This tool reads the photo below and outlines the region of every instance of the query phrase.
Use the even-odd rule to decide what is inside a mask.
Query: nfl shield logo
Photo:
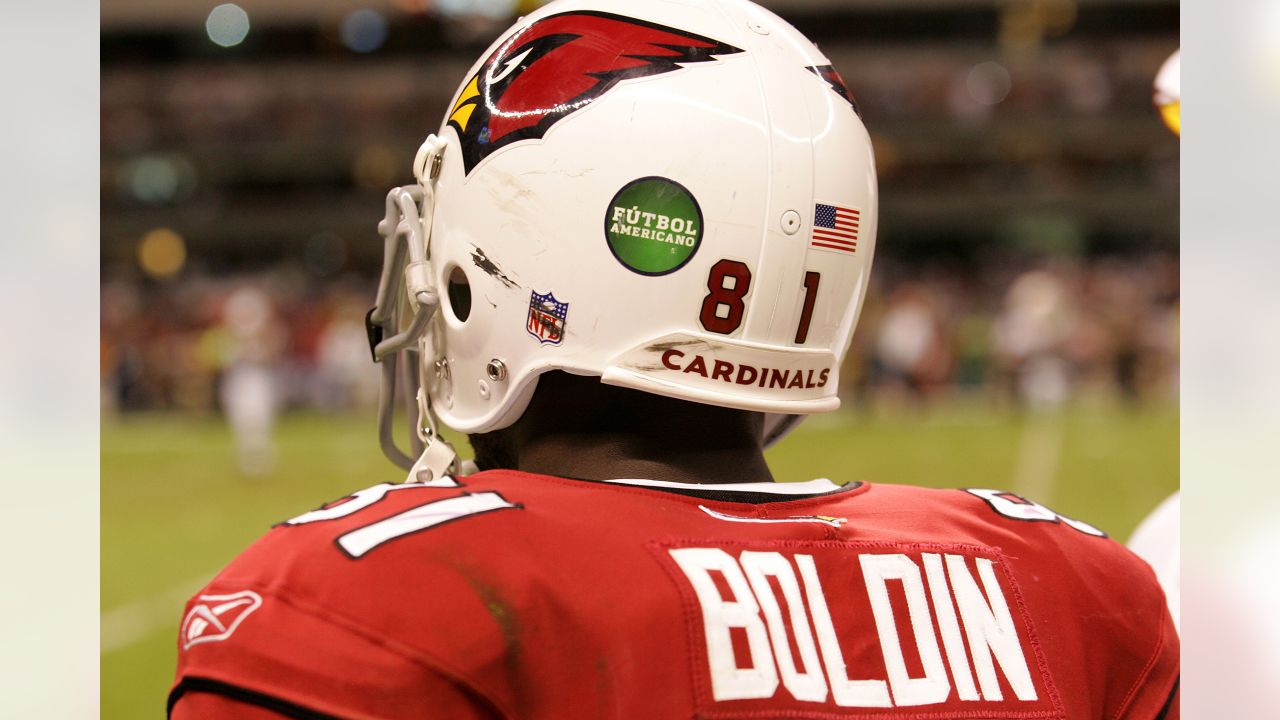
[[[526,329],[529,334],[544,344],[557,344],[562,343],[569,304],[557,301],[552,293],[540,294],[532,291]]]

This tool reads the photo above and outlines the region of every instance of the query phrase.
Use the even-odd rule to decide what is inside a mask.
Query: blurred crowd
[[[895,248],[962,242],[967,246],[1036,247],[1083,255],[1139,252],[1155,248],[1177,252],[1179,147],[1152,105],[1152,78],[1177,43],[1177,6],[1163,1],[1115,9],[1099,2],[1082,5],[1076,30],[1034,44],[1009,28],[1024,27],[1017,7],[1063,5],[1056,0],[981,10],[975,18],[946,2],[900,17],[897,7],[874,12],[867,3],[796,7],[792,18],[816,40],[855,93],[875,147],[882,227],[893,230]],[[104,37],[102,84],[102,256],[104,267],[134,264],[137,245],[160,228],[178,234],[190,257],[210,272],[229,272],[310,255],[319,268],[368,267],[380,262],[381,244],[367,242],[387,189],[411,181],[411,161],[427,130],[434,129],[482,46],[449,44],[436,24],[402,19],[390,25],[387,46],[368,54],[353,53],[311,25],[254,29],[258,40],[225,51],[165,33],[119,34]]]
[[[970,270],[953,264],[905,265],[888,258],[879,261],[843,373],[842,392],[857,408],[882,409],[929,403],[967,393],[1019,406],[1048,409],[1082,397],[1159,403],[1176,397],[1178,365],[1178,268],[1176,256],[1153,254],[1134,257],[1052,261],[1015,267],[987,263]],[[372,279],[352,276],[321,281],[300,269],[282,268],[252,276],[206,277],[189,274],[177,281],[106,280],[102,289],[102,375],[104,412],[152,410],[240,413],[240,424],[268,421],[279,410],[300,408],[322,411],[364,410],[376,403],[379,375],[369,356],[363,320],[375,291]]]
[[[977,273],[942,267],[908,271],[883,262],[866,303],[843,374],[845,398],[862,405],[881,408],[922,403],[958,395],[983,395],[1001,403],[1036,409],[1052,409],[1074,400],[1114,400],[1133,403],[1175,401],[1178,390],[1179,271],[1176,256],[1154,254],[1131,258],[1098,258],[1083,263],[1060,259],[1023,268],[983,268]]]
[[[356,278],[342,278],[321,283],[296,268],[222,278],[187,275],[180,281],[164,283],[117,279],[104,281],[102,288],[101,363],[104,411],[172,410],[198,412],[225,411],[240,396],[256,396],[262,407],[249,413],[268,414],[280,409],[345,410],[370,406],[377,398],[378,374],[370,358],[362,319],[374,293],[372,282]]]

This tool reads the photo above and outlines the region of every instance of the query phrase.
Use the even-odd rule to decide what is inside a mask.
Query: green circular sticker
[[[702,238],[703,226],[701,210],[691,193],[683,186],[669,179],[655,176],[638,179],[627,184],[615,195],[606,211],[605,232],[610,249],[619,262],[636,273],[653,276],[668,274],[685,265],[697,251]]]

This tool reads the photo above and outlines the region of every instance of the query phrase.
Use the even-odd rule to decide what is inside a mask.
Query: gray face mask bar
[[[445,142],[433,135],[420,147],[414,166],[420,184],[402,186],[388,192],[384,217],[377,227],[384,240],[384,258],[375,307],[366,315],[366,328],[373,360],[382,365],[381,386],[378,411],[380,445],[385,455],[397,465],[409,471],[407,482],[444,484],[458,469],[458,457],[452,446],[441,437],[426,387],[429,371],[421,356],[428,327],[439,307],[439,292],[432,286],[429,266],[431,229],[434,210],[434,187]],[[403,375],[405,404],[410,430],[410,453],[405,452],[396,444],[393,431],[397,370]]]

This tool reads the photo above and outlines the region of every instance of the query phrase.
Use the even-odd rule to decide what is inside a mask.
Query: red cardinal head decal
[[[808,70],[824,80],[832,90],[849,103],[860,117],[860,111],[852,93],[841,76],[832,65],[823,65],[821,66],[809,66]]]
[[[448,123],[459,135],[466,174],[491,153],[516,141],[542,138],[553,124],[586,106],[624,80],[673,72],[686,64],[713,61],[717,56],[743,52],[737,47],[677,29],[608,13],[583,11],[551,15],[515,33],[490,56],[464,88],[448,116]]]

